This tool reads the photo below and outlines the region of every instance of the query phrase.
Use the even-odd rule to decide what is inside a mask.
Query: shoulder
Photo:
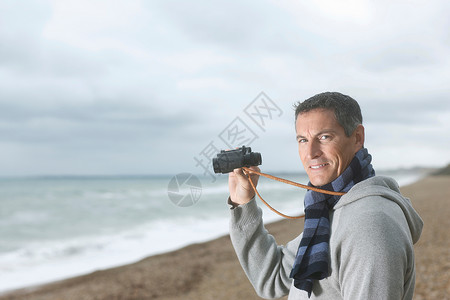
[[[357,257],[359,253],[364,261],[377,260],[381,258],[390,260],[404,257],[405,251],[412,247],[408,224],[400,207],[394,202],[381,196],[368,196],[363,198],[342,207],[336,215],[336,223],[332,225],[334,231],[332,235],[337,247],[341,250],[348,253],[352,253],[353,258]]]
[[[381,231],[389,229],[393,227],[403,226],[408,227],[401,205],[404,199],[400,192],[397,182],[393,178],[382,176],[375,176],[356,184],[347,194],[342,197],[335,207],[335,209],[341,211],[341,219],[356,231],[360,227],[360,230]]]
[[[340,215],[341,221],[342,222],[341,226],[343,230],[348,230],[347,234],[350,235],[369,237],[372,235],[383,236],[385,237],[396,234],[399,229],[403,227],[406,229],[407,225],[404,215],[400,207],[394,202],[381,196],[367,196],[341,208],[342,211]]]
[[[383,195],[376,195],[372,194],[357,198],[339,208],[340,227],[343,229],[348,229],[356,233],[361,232],[365,234],[365,235],[378,232],[384,235],[389,235],[390,233],[385,231],[401,227],[408,227],[404,214],[400,206],[389,198]]]
[[[389,177],[381,176],[375,176],[358,183],[351,188],[339,201],[335,206],[334,209],[337,209],[353,202],[360,201],[360,200],[369,196],[381,196],[385,198],[393,199],[401,196],[398,184],[395,180]]]

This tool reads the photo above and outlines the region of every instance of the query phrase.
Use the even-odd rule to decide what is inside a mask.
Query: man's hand
[[[248,203],[255,195],[255,193],[250,183],[246,174],[244,174],[243,169],[239,168],[229,173],[229,178],[228,182],[231,201],[236,204],[241,205]],[[256,188],[260,176],[254,173],[249,174]],[[258,166],[253,166],[249,168],[259,172],[260,170]]]

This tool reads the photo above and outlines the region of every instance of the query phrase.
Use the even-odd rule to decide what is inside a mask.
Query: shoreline
[[[221,218],[214,218],[215,224],[210,220],[196,219],[195,225],[185,226],[179,226],[180,223],[175,221],[168,224],[162,224],[147,222],[132,229],[94,237],[90,236],[75,238],[70,237],[66,240],[54,241],[45,241],[34,246],[28,246],[22,250],[9,253],[10,257],[4,256],[2,262],[3,270],[1,274],[4,278],[0,285],[0,295],[19,289],[38,286],[91,273],[100,270],[108,269],[130,264],[147,257],[169,252],[182,248],[191,244],[210,241],[228,233],[228,220],[227,205],[220,200],[221,206],[215,208],[221,209]],[[425,175],[420,172],[414,172],[410,174],[393,172],[381,175],[393,176],[398,175],[397,181],[401,186],[418,180]],[[301,211],[296,204],[289,204],[283,208],[286,202],[272,204],[283,212],[291,212],[294,216]],[[273,213],[265,206],[261,205],[264,211],[264,220],[267,224],[283,219]],[[75,247],[80,254],[70,255],[63,257],[57,253],[71,252]],[[159,228],[163,228],[175,238],[168,239]],[[224,180],[219,187],[222,193],[226,191]],[[133,236],[142,235],[141,239],[128,238],[129,235]],[[46,256],[50,253],[54,254],[53,257]],[[116,249],[123,249],[121,254]],[[41,263],[33,262],[40,259]],[[158,243],[153,242],[158,239]]]
[[[177,250],[150,256],[134,263],[97,271],[91,273],[41,285],[0,292],[0,299],[112,299],[187,299],[258,299],[237,260],[228,235],[205,242],[192,244]],[[448,203],[450,199],[450,176],[429,176],[401,188],[402,193],[412,200],[413,205],[424,220],[424,229],[419,242],[415,245],[416,265],[416,290],[414,299],[444,299],[450,292],[450,255],[448,251],[450,246],[448,230],[450,223],[448,217],[450,213]],[[269,223],[265,225],[268,230],[275,238],[278,244],[284,244],[300,233],[303,227],[303,219],[298,220],[282,220]]]

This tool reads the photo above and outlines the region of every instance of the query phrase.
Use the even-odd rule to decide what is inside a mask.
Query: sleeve
[[[338,252],[340,264],[339,273],[339,283],[341,287],[341,293],[344,299],[405,299],[405,285],[406,279],[414,270],[410,267],[413,260],[413,253],[412,244],[405,228],[407,226],[405,218],[396,204],[392,202],[386,206],[382,205],[379,209],[371,211],[364,211],[353,216],[347,216],[350,221],[344,229],[347,237],[341,242],[341,248]]]
[[[241,265],[246,274],[258,295],[264,298],[277,298],[288,295],[292,280],[289,276],[301,238],[301,235],[284,246],[278,246],[273,236],[269,234],[263,225],[262,214],[261,209],[257,206],[256,202],[253,198],[249,203],[231,209],[230,234],[232,243]]]

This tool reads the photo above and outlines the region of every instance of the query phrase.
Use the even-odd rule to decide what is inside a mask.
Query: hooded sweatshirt
[[[382,176],[376,176],[356,184],[348,193],[344,195],[330,212],[331,231],[330,238],[330,276],[314,282],[311,298],[304,291],[297,289],[289,275],[293,265],[302,234],[283,246],[277,245],[275,240],[263,226],[262,213],[254,198],[248,203],[231,209],[230,236],[240,263],[258,295],[264,298],[278,298],[289,294],[288,299],[364,299],[413,299],[415,280],[414,251],[413,246],[419,239],[423,226],[423,222],[407,198],[403,197],[395,180]]]

